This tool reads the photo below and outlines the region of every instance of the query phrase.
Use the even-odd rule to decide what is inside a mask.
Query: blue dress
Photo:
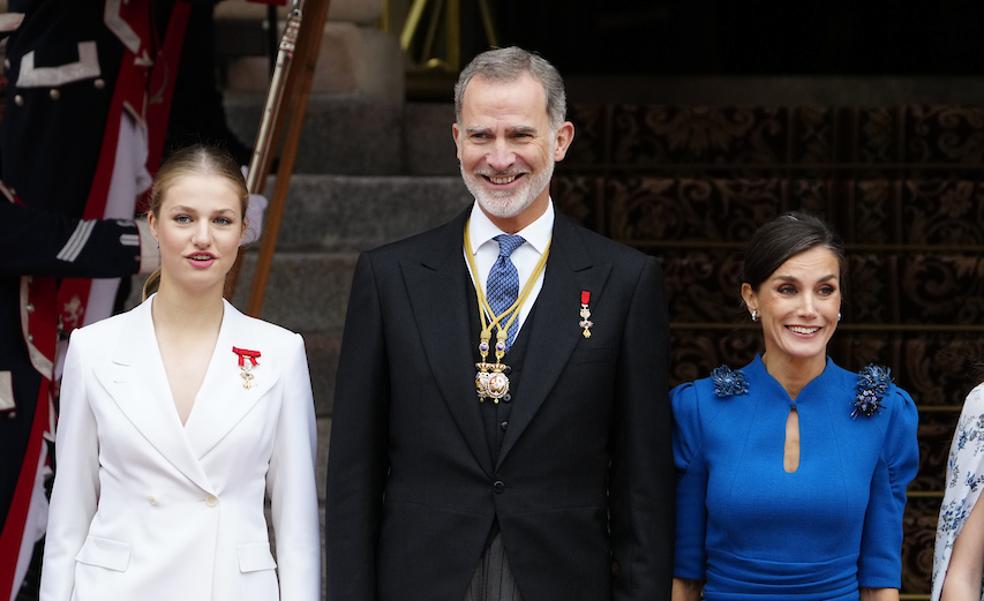
[[[795,402],[768,372],[759,357],[739,370],[747,384],[747,391],[719,397],[710,377],[678,386],[671,392],[675,423],[674,454],[678,475],[675,577],[703,581],[705,601],[769,600],[782,601],[857,601],[860,588],[900,588],[901,579],[902,516],[906,499],[905,492],[918,467],[917,410],[907,392],[890,384],[875,415],[851,417],[859,375],[840,368],[828,358],[824,372],[804,387]],[[801,455],[797,472],[786,473],[783,466],[785,428],[790,407],[796,405],[799,417]]]

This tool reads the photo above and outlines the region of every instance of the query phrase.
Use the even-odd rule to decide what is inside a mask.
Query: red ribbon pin
[[[245,360],[248,358],[254,367],[258,365],[257,359],[262,355],[259,351],[240,348],[233,346],[232,350],[238,357],[238,365],[241,367],[245,367]]]

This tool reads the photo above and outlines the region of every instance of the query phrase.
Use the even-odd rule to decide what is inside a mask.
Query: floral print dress
[[[984,486],[984,384],[976,387],[967,397],[953,438],[947,464],[946,489],[941,507],[936,537],[933,574],[932,601],[939,601],[953,547]]]

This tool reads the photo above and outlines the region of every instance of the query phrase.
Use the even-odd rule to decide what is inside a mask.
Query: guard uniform
[[[167,62],[161,53],[165,44],[155,44],[150,0],[11,0],[8,10],[24,14],[22,23],[8,38],[5,66],[4,120],[0,136],[0,176],[24,201],[26,209],[18,209],[3,201],[3,210],[18,216],[0,216],[0,247],[5,248],[0,293],[0,397],[5,401],[8,418],[0,420],[0,517],[4,518],[0,542],[0,596],[8,600],[17,589],[36,537],[38,523],[43,526],[46,503],[40,483],[46,459],[41,436],[53,431],[54,414],[50,412],[51,386],[60,333],[110,315],[118,284],[118,277],[135,273],[139,267],[139,235],[133,221],[136,199],[150,184],[147,161],[151,122],[168,107]]]
[[[56,298],[60,277],[118,277],[154,269],[159,262],[154,242],[145,224],[127,220],[83,220],[16,204],[8,189],[0,184],[0,273],[0,458],[0,516],[4,516],[0,539],[0,595],[10,600],[26,569],[35,541],[44,533],[46,505],[42,487],[49,452],[43,440],[52,440],[52,377],[58,339],[62,329]]]

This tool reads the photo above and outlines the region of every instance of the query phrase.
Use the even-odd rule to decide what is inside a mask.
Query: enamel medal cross
[[[242,385],[244,389],[249,390],[254,386],[254,376],[252,372],[253,368],[258,367],[257,359],[262,355],[259,351],[240,348],[233,346],[232,350],[237,356],[240,369],[240,376],[242,379]]]
[[[594,324],[590,320],[591,312],[589,308],[590,298],[591,294],[589,290],[582,290],[580,298],[581,308],[579,313],[581,320],[578,325],[583,329],[582,334],[584,338],[590,338],[592,334],[590,330]]]

